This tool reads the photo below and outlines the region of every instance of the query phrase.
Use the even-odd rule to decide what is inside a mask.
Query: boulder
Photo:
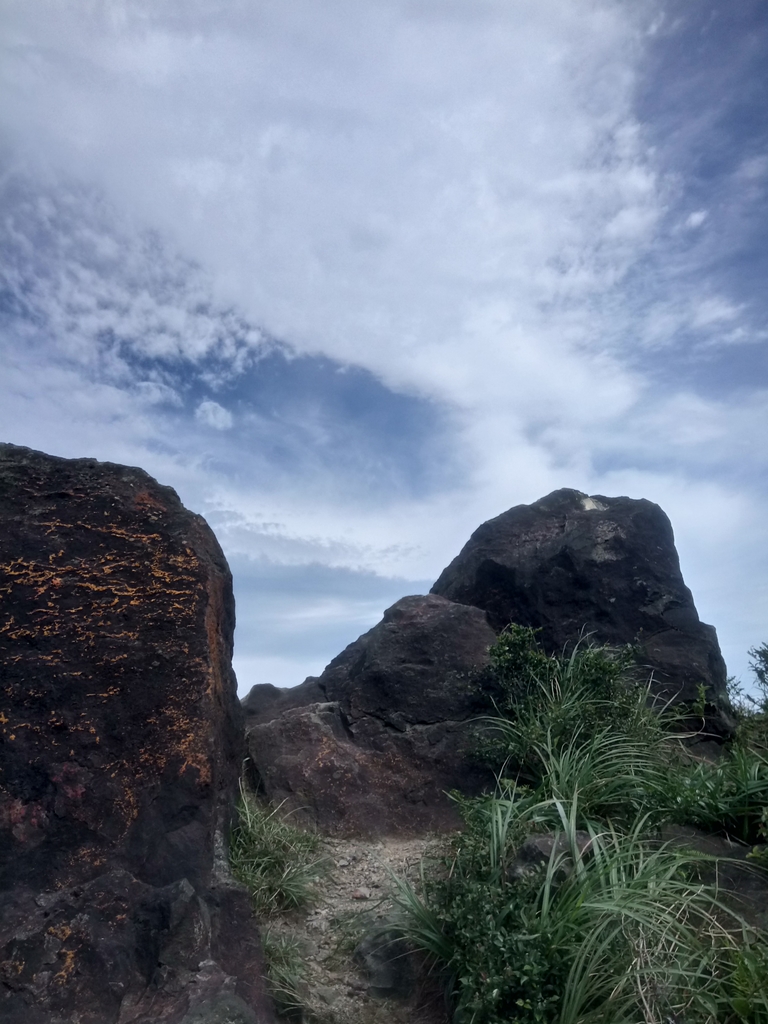
[[[368,993],[375,998],[407,999],[413,994],[415,986],[415,976],[412,950],[404,939],[402,931],[395,922],[384,922],[369,930],[355,948],[354,958],[364,970],[368,981]]]
[[[671,523],[660,507],[647,500],[590,496],[575,490],[560,489],[530,505],[519,505],[480,526],[438,579],[430,593],[486,611],[493,629],[499,631],[510,622],[539,628],[542,644],[549,652],[559,652],[584,631],[596,642],[617,645],[638,642],[642,671],[652,675],[652,687],[663,701],[696,702],[702,686],[708,703],[707,726],[714,734],[727,735],[732,729],[726,694],[726,671],[714,628],[700,621],[691,593],[682,578]]]
[[[258,934],[244,892],[229,879],[224,847],[244,750],[242,720],[231,663],[234,611],[230,572],[206,521],[184,509],[174,491],[159,485],[141,470],[87,460],[64,460],[6,444],[0,450],[0,909],[0,1018],[10,1024],[143,1024],[215,1018],[217,1007],[242,1006],[242,1020],[273,1020],[264,989]]]
[[[711,835],[691,826],[668,823],[661,828],[661,840],[673,848],[681,849],[702,855],[710,860],[703,860],[698,864],[700,878],[706,885],[717,885],[721,899],[747,921],[750,926],[763,932],[768,932],[768,871],[751,857],[754,848],[723,835]]]
[[[571,837],[563,832],[550,832],[534,834],[526,839],[517,851],[514,859],[506,868],[506,875],[509,880],[519,880],[539,871],[549,864],[556,868],[559,874],[570,874],[573,868],[573,850],[577,851],[579,857],[584,858],[590,854],[592,845],[592,836],[584,830],[576,830]]]
[[[682,578],[671,526],[663,511],[650,501],[595,496],[564,488],[531,505],[520,505],[481,526],[436,582],[429,597],[406,597],[387,610],[381,623],[343,651],[322,673],[289,690],[265,684],[255,686],[244,701],[252,762],[266,794],[287,804],[328,830],[372,834],[454,826],[457,818],[444,790],[476,791],[488,779],[472,756],[473,737],[467,723],[490,710],[489,696],[478,687],[495,636],[511,621],[538,628],[545,649],[559,653],[584,632],[595,642],[617,645],[638,643],[640,669],[662,701],[697,703],[702,686],[707,704],[704,732],[720,739],[732,730],[726,694],[726,672],[714,628],[700,622],[691,594]],[[690,724],[701,731],[701,718]]]
[[[370,835],[454,827],[459,820],[445,791],[455,788],[473,792],[488,781],[486,771],[473,760],[471,719],[488,710],[476,685],[477,672],[488,664],[488,648],[496,639],[483,611],[433,596],[404,597],[385,612],[383,621],[346,648],[318,678],[311,677],[299,687],[281,691],[269,686],[255,686],[245,700],[250,757],[266,795],[308,815],[328,831]]]

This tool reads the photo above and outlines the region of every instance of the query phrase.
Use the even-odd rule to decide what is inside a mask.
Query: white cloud
[[[134,386],[134,390],[142,402],[150,406],[167,404],[178,408],[182,403],[180,396],[171,386],[155,381],[139,381]]]
[[[693,327],[707,327],[735,320],[742,310],[731,302],[719,296],[701,300],[694,312]]]
[[[195,413],[195,417],[198,421],[211,428],[222,431],[231,429],[234,421],[231,412],[216,402],[211,400],[204,400],[198,406]]]
[[[768,175],[768,155],[764,154],[752,156],[743,161],[737,171],[737,177],[750,182],[756,182],[764,178]]]
[[[638,354],[662,354],[686,334],[714,345],[757,338],[744,304],[697,276],[695,245],[708,236],[715,207],[680,213],[680,181],[664,172],[634,108],[642,56],[659,4],[556,0],[514,5],[504,0],[311,0],[234,2],[152,0],[68,5],[48,0],[7,0],[2,122],[20,173],[48,178],[49,188],[15,196],[7,226],[30,276],[11,283],[39,314],[50,342],[44,366],[36,365],[32,345],[44,345],[31,326],[4,367],[7,396],[0,423],[38,447],[142,463],[212,517],[228,548],[292,564],[314,561],[418,578],[433,577],[483,519],[563,484],[609,493],[617,487],[669,501],[682,538],[696,536],[696,522],[732,522],[718,512],[725,495],[751,504],[757,488],[731,470],[764,465],[754,439],[765,435],[764,395],[740,400],[740,406],[709,401],[670,380],[655,386]],[[422,494],[361,500],[340,467],[323,468],[311,449],[295,479],[268,453],[247,474],[223,469],[226,446],[237,464],[246,416],[196,392],[183,430],[161,411],[184,408],[183,388],[163,367],[192,362],[215,397],[222,379],[269,346],[269,335],[309,352],[368,368],[390,387],[440,403],[450,413],[445,445],[465,472],[462,481]],[[304,410],[309,449],[325,445],[326,423]],[[738,172],[756,188],[764,171],[764,158],[748,158]],[[707,545],[689,542],[699,566]],[[279,423],[268,438],[279,451]]]
[[[765,328],[753,322],[754,318],[745,304],[737,304],[723,294],[712,294],[706,282],[694,281],[673,291],[672,297],[650,300],[638,318],[635,330],[644,346],[653,349],[674,347],[682,337],[693,339],[698,347],[710,347],[738,342],[747,344],[761,342],[765,337]]]
[[[498,3],[421,4],[265,3],[218,8],[214,22],[208,4],[189,4],[182,15],[169,4],[110,5],[114,14],[77,12],[42,2],[12,6],[18,45],[10,54],[7,77],[26,84],[10,123],[29,148],[41,147],[80,176],[94,176],[119,200],[171,234],[216,276],[220,292],[266,328],[300,346],[368,366],[391,383],[464,403],[464,374],[482,358],[493,376],[504,347],[466,331],[488,304],[507,302],[525,329],[526,344],[547,350],[550,313],[541,304],[582,301],[618,280],[651,230],[658,213],[657,185],[632,113],[632,55],[640,27],[615,5],[547,1],[525,10]],[[424,366],[425,347],[444,365],[438,378]],[[583,344],[594,325],[571,325]],[[150,330],[159,349],[166,335]]]
[[[704,210],[697,210],[690,213],[686,219],[685,224],[687,228],[695,229],[699,227],[704,223],[708,216],[708,211]]]
[[[264,333],[214,301],[210,282],[197,266],[162,244],[156,233],[140,230],[95,188],[72,183],[51,181],[37,166],[9,161],[0,177],[0,202],[6,211],[3,226],[3,284],[28,322],[29,330],[43,330],[55,340],[59,352],[84,365],[108,367],[114,378],[126,380],[133,375],[125,366],[128,354],[147,363],[157,360],[172,362],[216,357],[236,371],[245,359],[252,358],[272,347]]]

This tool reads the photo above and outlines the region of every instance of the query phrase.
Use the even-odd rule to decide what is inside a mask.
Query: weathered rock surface
[[[506,875],[511,880],[519,880],[549,864],[556,865],[560,872],[570,873],[573,867],[572,850],[576,850],[580,856],[585,857],[589,855],[592,844],[592,838],[588,832],[581,830],[576,830],[573,835],[573,846],[569,836],[562,832],[548,832],[530,836],[522,843],[513,861],[507,866]]]
[[[459,787],[469,792],[487,779],[470,757],[471,735],[467,722],[486,709],[474,685],[476,672],[488,663],[488,647],[496,640],[483,612],[433,596],[403,598],[385,612],[382,622],[345,649],[318,678],[311,677],[299,687],[282,691],[270,686],[255,686],[244,702],[251,759],[267,795],[304,811],[328,831],[380,834],[455,826],[458,818],[444,791]]]
[[[643,668],[653,672],[653,690],[666,700],[694,702],[702,685],[709,703],[708,725],[715,733],[727,733],[732,727],[727,715],[726,672],[714,628],[701,622],[680,570],[671,524],[662,509],[650,501],[589,495],[563,488],[532,504],[517,506],[480,526],[436,582],[431,592],[453,601],[484,609],[497,632],[511,621],[541,629],[541,640],[546,649],[558,652],[585,629],[596,642],[621,645],[639,640]]]
[[[366,972],[369,985],[369,993],[374,996],[406,999],[413,993],[415,980],[411,952],[398,927],[394,926],[387,927],[385,923],[369,931],[354,950],[354,957]]]
[[[242,721],[231,664],[234,607],[229,569],[205,520],[184,510],[176,494],[139,470],[87,460],[64,460],[4,444],[0,452],[0,1019],[11,1024],[138,1024],[213,1019],[222,1007],[239,1005],[243,1022],[272,1021],[263,990],[258,934],[243,892],[228,881],[222,847],[242,756]]]
[[[673,847],[690,850],[714,859],[710,864],[702,863],[700,867],[702,881],[706,884],[718,886],[721,898],[741,915],[753,927],[768,933],[768,871],[749,857],[754,848],[723,836],[708,834],[692,826],[669,824],[662,826],[661,840]]]

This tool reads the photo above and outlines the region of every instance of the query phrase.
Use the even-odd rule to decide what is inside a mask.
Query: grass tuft
[[[304,1015],[306,999],[305,958],[299,942],[293,937],[267,928],[262,934],[262,947],[267,967],[267,985],[279,1017],[289,1021],[301,1021]]]
[[[265,917],[308,904],[313,899],[315,879],[324,869],[324,859],[317,856],[320,841],[316,834],[289,823],[280,814],[281,806],[269,808],[248,792],[241,781],[238,808],[238,823],[232,831],[230,839],[230,864],[234,876],[248,888],[255,914]]]

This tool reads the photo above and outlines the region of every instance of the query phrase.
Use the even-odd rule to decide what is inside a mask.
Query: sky
[[[747,648],[768,641],[768,6],[765,0],[110,0],[3,0],[0,21],[0,439],[66,457],[89,457],[142,466],[212,524],[233,570],[237,603],[235,662],[241,694],[260,681],[288,687],[316,674],[402,595],[425,592],[481,522],[560,487],[654,500],[671,516],[684,575],[703,620],[715,624],[730,673],[749,683]]]

